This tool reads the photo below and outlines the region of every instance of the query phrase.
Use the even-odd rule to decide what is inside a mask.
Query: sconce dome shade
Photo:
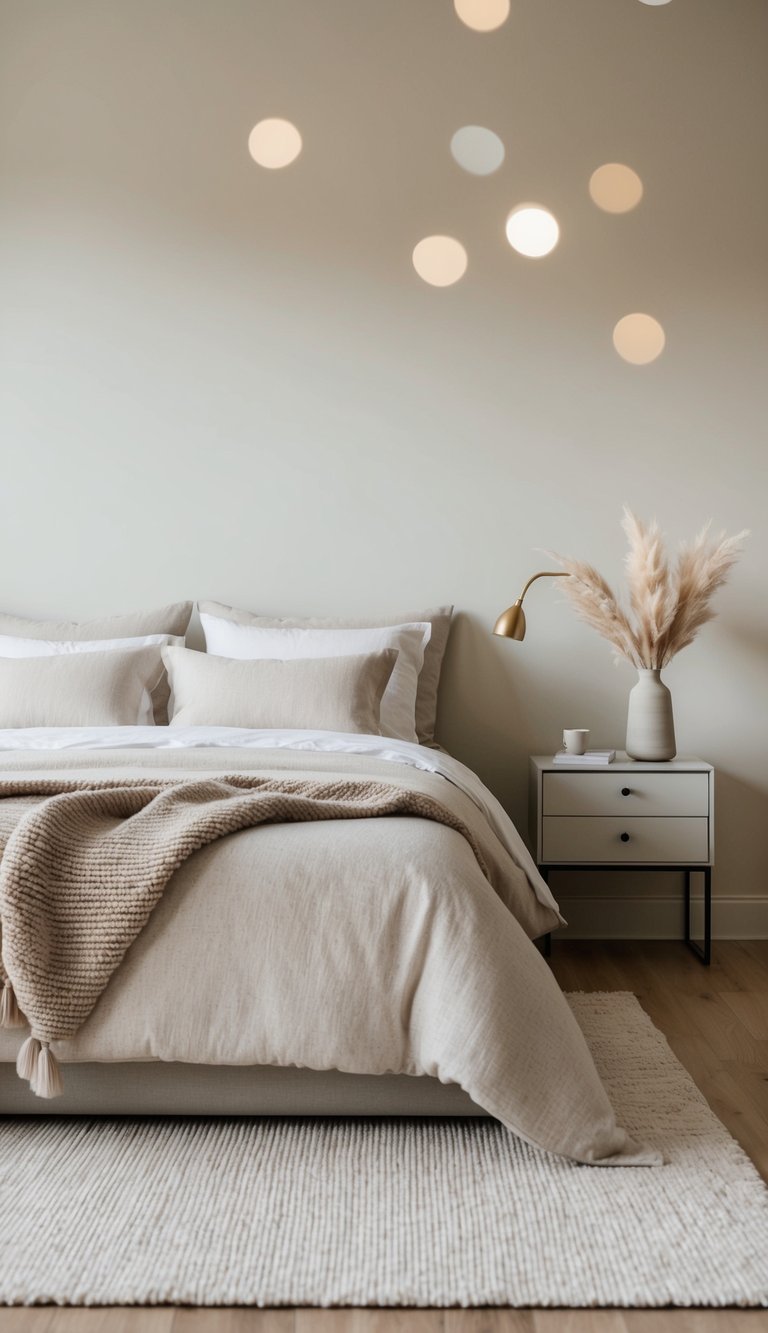
[[[526,631],[526,620],[524,610],[519,600],[500,615],[494,627],[493,633],[498,636],[510,638],[519,641],[524,639]]]

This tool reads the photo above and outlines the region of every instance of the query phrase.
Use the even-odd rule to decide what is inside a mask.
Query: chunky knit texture
[[[17,780],[1,785],[0,811],[0,919],[2,923],[2,982],[10,979],[20,1009],[30,1024],[32,1037],[43,1043],[73,1037],[89,1014],[124,955],[145,924],[174,871],[197,850],[233,832],[265,823],[417,816],[445,824],[467,838],[484,873],[486,868],[475,838],[467,826],[437,800],[418,792],[374,780],[324,781],[231,776],[193,781],[157,781]]]

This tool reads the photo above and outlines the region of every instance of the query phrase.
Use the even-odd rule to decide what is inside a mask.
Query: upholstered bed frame
[[[211,1066],[157,1062],[65,1064],[65,1089],[63,1095],[53,1100],[43,1100],[31,1094],[28,1085],[18,1078],[13,1063],[0,1063],[0,1115],[185,1115],[431,1116],[452,1117],[488,1116],[461,1088],[427,1076],[389,1075],[372,1076],[296,1068]]]

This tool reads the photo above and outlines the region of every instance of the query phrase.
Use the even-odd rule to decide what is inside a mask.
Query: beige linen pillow
[[[151,693],[164,673],[160,645],[140,649],[57,655],[29,658],[0,658],[0,728],[57,727],[90,727],[153,724]]]
[[[419,675],[415,712],[415,726],[419,742],[428,745],[434,744],[440,674],[450,629],[453,606],[445,606],[424,611],[408,612],[395,616],[359,618],[282,618],[263,616],[213,601],[203,601],[198,604],[200,612],[232,621],[237,624],[266,628],[342,629],[351,628],[373,628],[429,621],[432,627],[431,635],[425,649],[423,665]]]
[[[334,658],[279,660],[244,660],[224,658],[177,647],[163,647],[162,654],[171,683],[172,707],[171,726],[224,726],[263,729],[306,729],[380,735],[380,701],[398,656],[393,648],[369,655]]]
[[[154,610],[100,618],[86,622],[30,620],[0,612],[0,635],[30,640],[43,640],[69,643],[106,640],[140,639],[161,634],[184,639],[192,612],[192,601],[170,604]],[[167,677],[162,670],[153,698],[154,720],[158,725],[168,724],[168,694]],[[16,651],[1,655],[16,656]],[[129,646],[116,644],[115,649]],[[131,647],[143,646],[138,643]]]
[[[182,636],[186,633],[192,610],[192,602],[187,601],[167,605],[159,609],[100,618],[84,622],[31,620],[0,612],[0,633],[35,639],[62,640],[92,640],[138,637],[159,634]]]

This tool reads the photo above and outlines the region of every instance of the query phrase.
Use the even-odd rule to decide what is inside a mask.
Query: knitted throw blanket
[[[73,1037],[89,1015],[123,957],[147,921],[175,870],[195,851],[232,832],[265,823],[418,815],[459,831],[470,844],[482,871],[488,873],[478,846],[468,827],[432,797],[396,785],[370,780],[331,781],[263,778],[236,775],[198,780],[17,780],[0,783],[0,916],[2,945],[0,1026],[30,1026],[31,1032],[18,1055],[17,1070],[40,1096],[55,1096],[62,1091],[61,1074],[48,1043]]]

